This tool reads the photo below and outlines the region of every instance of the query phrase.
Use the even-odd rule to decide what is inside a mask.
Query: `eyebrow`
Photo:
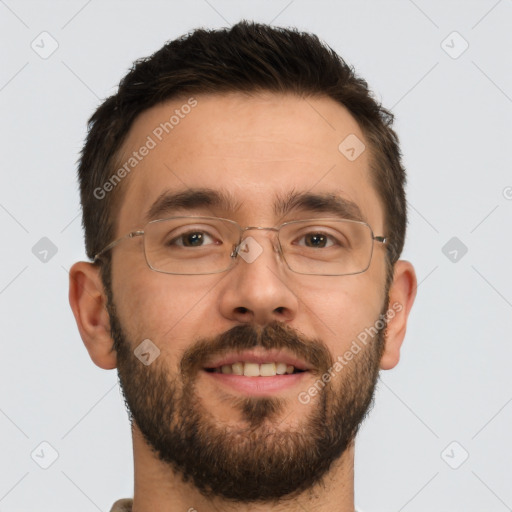
[[[366,222],[366,219],[358,205],[352,201],[332,193],[314,193],[293,191],[284,196],[277,196],[274,206],[274,211],[277,216],[285,217],[289,213],[298,211],[311,212],[327,213],[343,219]]]
[[[158,197],[145,214],[145,221],[147,222],[165,217],[173,214],[180,210],[215,209],[219,209],[228,212],[235,212],[241,207],[242,202],[236,200],[228,193],[221,190],[217,190],[206,188],[192,188],[187,190],[174,192],[168,191],[164,192]]]
[[[189,211],[201,209],[221,210],[227,213],[236,213],[244,203],[235,199],[231,194],[226,191],[207,188],[193,188],[182,191],[166,191],[161,194],[150,207],[144,217],[145,223],[170,216],[182,210]],[[275,195],[274,211],[275,217],[282,218],[291,213],[302,212],[310,212],[331,214],[344,219],[367,222],[358,205],[354,202],[332,193],[317,193],[292,191],[284,195]]]

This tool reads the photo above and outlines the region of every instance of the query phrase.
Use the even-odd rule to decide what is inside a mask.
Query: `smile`
[[[305,371],[283,362],[268,362],[260,364],[251,362],[246,362],[242,361],[231,364],[226,364],[213,368],[204,368],[207,372],[227,374],[232,374],[240,376],[253,377],[272,377],[278,375],[301,373]]]

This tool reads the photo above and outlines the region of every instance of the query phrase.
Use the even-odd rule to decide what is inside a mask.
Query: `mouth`
[[[206,364],[203,368],[205,374],[212,378],[216,384],[227,387],[238,392],[254,396],[263,396],[276,393],[297,385],[312,369],[307,363],[282,351],[245,351],[247,352],[231,353]]]
[[[281,350],[272,350],[255,349],[239,352],[233,352],[222,355],[206,363],[203,369],[208,372],[213,373],[231,374],[249,377],[270,377],[278,375],[286,375],[304,372],[312,369],[306,362],[293,355]]]
[[[278,375],[287,375],[306,372],[307,370],[300,369],[284,362],[265,362],[260,364],[246,361],[239,361],[232,364],[225,364],[216,367],[204,368],[205,371],[212,373],[230,374],[249,377],[272,377]]]

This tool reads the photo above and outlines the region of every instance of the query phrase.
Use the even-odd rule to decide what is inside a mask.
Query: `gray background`
[[[362,512],[500,512],[512,509],[511,462],[512,384],[510,343],[512,295],[510,223],[512,216],[511,129],[512,96],[511,49],[512,4],[511,0],[451,1],[402,0],[381,2],[255,1],[196,0],[187,2],[37,1],[0,0],[0,45],[1,162],[0,213],[2,261],[0,268],[0,309],[2,317],[2,350],[0,380],[0,511],[108,511],[114,499],[131,496],[133,472],[129,426],[114,371],[101,371],[90,361],[78,333],[67,299],[69,266],[84,256],[75,171],[87,120],[101,100],[112,93],[134,59],[154,53],[164,42],[199,26],[221,27],[244,18],[314,31],[365,76],[379,99],[394,111],[409,176],[408,194],[410,219],[404,258],[414,262],[420,284],[398,368],[383,373],[373,410],[358,439],[356,461],[356,503]]]

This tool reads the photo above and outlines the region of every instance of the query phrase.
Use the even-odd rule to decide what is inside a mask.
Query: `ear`
[[[385,370],[394,368],[398,364],[400,356],[400,349],[405,336],[408,317],[416,296],[417,286],[417,280],[414,268],[410,262],[404,260],[400,260],[395,263],[393,282],[390,287],[389,296],[388,321],[387,326],[385,348],[380,363],[380,368]]]
[[[69,271],[69,301],[82,339],[91,358],[96,365],[104,369],[112,369],[116,367],[116,354],[112,349],[113,341],[110,335],[110,321],[106,306],[107,300],[100,274],[100,268],[88,262],[76,262]]]

